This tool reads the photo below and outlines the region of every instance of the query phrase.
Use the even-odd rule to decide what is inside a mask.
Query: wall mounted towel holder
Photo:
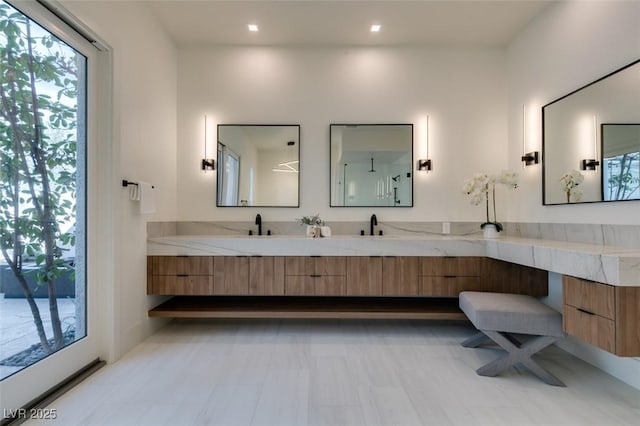
[[[122,181],[122,185],[123,187],[127,187],[131,185],[138,186],[138,183],[136,182],[130,181],[123,179]],[[156,187],[152,185],[151,187],[154,188]]]

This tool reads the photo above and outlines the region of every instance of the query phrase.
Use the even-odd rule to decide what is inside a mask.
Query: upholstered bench
[[[496,376],[508,368],[517,364],[523,365],[546,383],[557,386],[565,386],[563,382],[544,369],[531,358],[534,354],[552,344],[564,336],[562,328],[562,317],[560,313],[531,296],[515,294],[464,291],[459,296],[459,304],[461,309],[480,332],[462,342],[462,346],[474,348],[485,342],[492,340],[507,351],[504,355],[476,370],[477,374],[484,376]],[[513,334],[534,336],[522,343],[515,338]]]

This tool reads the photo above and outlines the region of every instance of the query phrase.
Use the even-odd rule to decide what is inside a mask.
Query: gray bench
[[[504,355],[476,370],[478,375],[494,377],[513,365],[520,364],[527,368],[546,383],[557,386],[565,386],[563,382],[536,363],[531,357],[536,353],[557,341],[565,335],[562,329],[562,315],[532,296],[514,294],[466,291],[459,294],[459,304],[461,309],[480,332],[462,342],[462,346],[474,348],[485,342],[492,340],[507,351]],[[513,334],[530,335],[534,336],[522,343],[515,338]]]

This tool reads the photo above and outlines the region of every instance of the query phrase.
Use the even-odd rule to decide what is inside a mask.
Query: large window
[[[84,56],[4,1],[0,0],[0,306],[0,380],[5,378],[86,336],[85,259],[85,228],[86,76],[87,60]]]

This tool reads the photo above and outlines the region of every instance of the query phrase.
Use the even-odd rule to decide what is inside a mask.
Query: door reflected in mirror
[[[413,207],[413,124],[330,124],[330,159],[331,207]]]
[[[640,199],[640,124],[602,124],[601,128],[602,142],[602,184],[603,192],[602,197],[603,201]]]
[[[299,159],[300,125],[219,124],[217,131],[218,139],[217,196],[217,207],[299,207],[299,181],[300,163]]]

